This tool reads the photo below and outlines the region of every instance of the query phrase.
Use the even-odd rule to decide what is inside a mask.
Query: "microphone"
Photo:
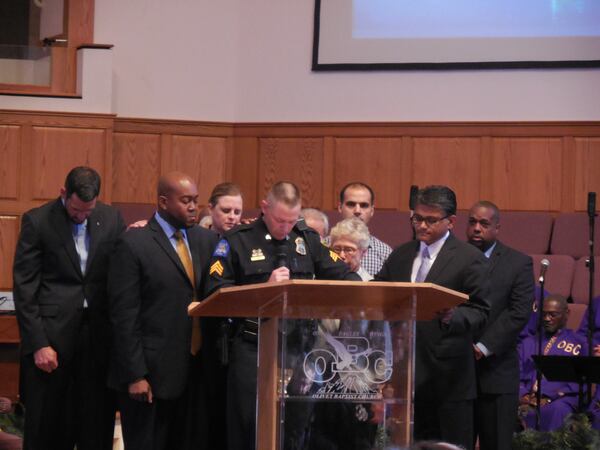
[[[419,189],[417,185],[411,185],[410,189],[409,200],[409,209],[410,211],[414,211],[418,193]]]
[[[587,209],[588,215],[590,218],[595,217],[596,209],[596,192],[588,192],[588,204]]]
[[[286,241],[282,241],[277,247],[276,260],[276,268],[285,267],[289,266],[288,265],[288,258]]]
[[[540,273],[539,280],[538,278],[539,283],[543,283],[545,279],[545,275],[550,263],[548,259],[544,258],[545,259],[542,259],[540,263],[541,263]]]

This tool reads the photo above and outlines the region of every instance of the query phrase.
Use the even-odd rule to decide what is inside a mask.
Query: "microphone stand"
[[[595,317],[593,300],[594,288],[595,264],[594,257],[595,234],[596,198],[596,192],[588,192],[588,199],[589,233],[589,260],[588,264],[589,276],[589,286],[588,321],[587,340],[588,348],[588,356],[593,356],[593,337],[595,324],[594,321]],[[591,403],[591,383],[587,382],[587,387],[586,404]]]
[[[545,276],[540,276],[539,280],[540,286],[540,294],[538,310],[538,319],[537,330],[538,336],[537,349],[537,353],[539,357],[543,356],[542,350],[543,328],[543,316],[544,292]],[[542,373],[540,368],[536,366],[536,382],[537,386],[536,397],[536,414],[535,429],[540,430],[541,407],[542,389]]]

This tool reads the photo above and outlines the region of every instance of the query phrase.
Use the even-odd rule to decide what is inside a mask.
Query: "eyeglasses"
[[[433,226],[445,219],[446,219],[450,216],[445,216],[441,218],[434,217],[430,216],[425,217],[415,214],[410,218],[411,225],[418,225],[424,222],[429,227]]]
[[[343,252],[347,255],[351,255],[355,254],[358,250],[357,248],[349,247],[347,247],[333,246],[332,249],[335,253],[340,254]]]

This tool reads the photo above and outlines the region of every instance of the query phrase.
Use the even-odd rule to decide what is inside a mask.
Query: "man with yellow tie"
[[[200,349],[199,325],[187,316],[187,306],[202,293],[210,255],[218,237],[213,233],[195,225],[198,211],[198,191],[195,182],[185,174],[174,172],[161,177],[158,184],[157,211],[145,227],[129,230],[119,241],[111,262],[109,281],[110,313],[114,336],[109,385],[117,391],[126,449],[180,449],[185,447],[185,420],[186,400],[193,355]]]

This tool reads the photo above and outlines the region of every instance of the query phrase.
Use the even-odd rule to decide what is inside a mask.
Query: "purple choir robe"
[[[579,387],[577,383],[559,382],[551,382],[542,377],[542,395],[550,399],[550,403],[541,407],[540,430],[545,431],[551,431],[561,426],[566,416],[571,413],[576,411],[578,404],[578,391]],[[536,382],[536,369],[532,356],[537,354],[537,340],[535,336],[528,336],[519,345],[520,379],[520,396],[531,393]],[[542,349],[545,355],[572,356],[585,355],[586,347],[585,342],[573,330],[563,329],[557,332],[556,339],[548,352],[544,352],[549,340],[546,336],[542,341]],[[531,428],[535,427],[535,409],[531,409],[525,418],[526,427]]]

